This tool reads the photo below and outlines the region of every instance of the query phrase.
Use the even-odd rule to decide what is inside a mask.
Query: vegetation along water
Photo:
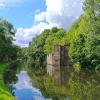
[[[45,29],[41,33],[41,34],[34,37],[33,38],[28,47],[21,48],[21,47],[14,44],[15,39],[14,39],[16,31],[16,30],[11,23],[6,20],[2,18],[0,18],[0,100],[100,100],[100,0],[84,0],[83,7],[84,12],[83,13],[73,24],[71,28],[67,31],[62,28],[53,27],[50,29]]]

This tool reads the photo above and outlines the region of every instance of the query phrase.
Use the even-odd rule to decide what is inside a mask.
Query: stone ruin
[[[68,52],[69,46],[54,46],[54,48],[53,52],[48,55],[47,58],[47,73],[51,74],[52,72],[52,67],[69,67],[69,63],[70,63],[68,55]]]
[[[70,72],[69,68],[71,65],[70,66],[70,61],[68,56],[68,52],[69,46],[54,46],[54,48],[53,52],[48,55],[47,58],[47,72],[50,76],[55,77],[53,78],[57,81],[55,81],[56,85],[59,85],[64,84],[62,85],[66,84],[65,81],[66,83],[70,74]]]

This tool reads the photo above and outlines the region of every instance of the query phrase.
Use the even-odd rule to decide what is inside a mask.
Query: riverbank
[[[0,100],[14,100],[13,96],[11,94],[9,89],[7,85],[5,85],[3,77],[4,70],[6,69],[7,65],[8,64],[0,64]]]

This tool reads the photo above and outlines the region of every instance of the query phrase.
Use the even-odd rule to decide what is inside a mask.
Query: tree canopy
[[[4,61],[8,61],[12,59],[14,60],[16,58],[17,46],[16,47],[13,43],[14,39],[13,38],[15,34],[15,30],[12,24],[7,21],[3,19],[0,19],[0,62]]]

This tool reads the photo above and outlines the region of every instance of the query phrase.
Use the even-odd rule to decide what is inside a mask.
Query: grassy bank
[[[8,87],[6,87],[8,86],[4,84],[3,78],[3,74],[5,69],[7,65],[5,64],[0,64],[0,100],[14,100],[14,99],[11,94]]]

